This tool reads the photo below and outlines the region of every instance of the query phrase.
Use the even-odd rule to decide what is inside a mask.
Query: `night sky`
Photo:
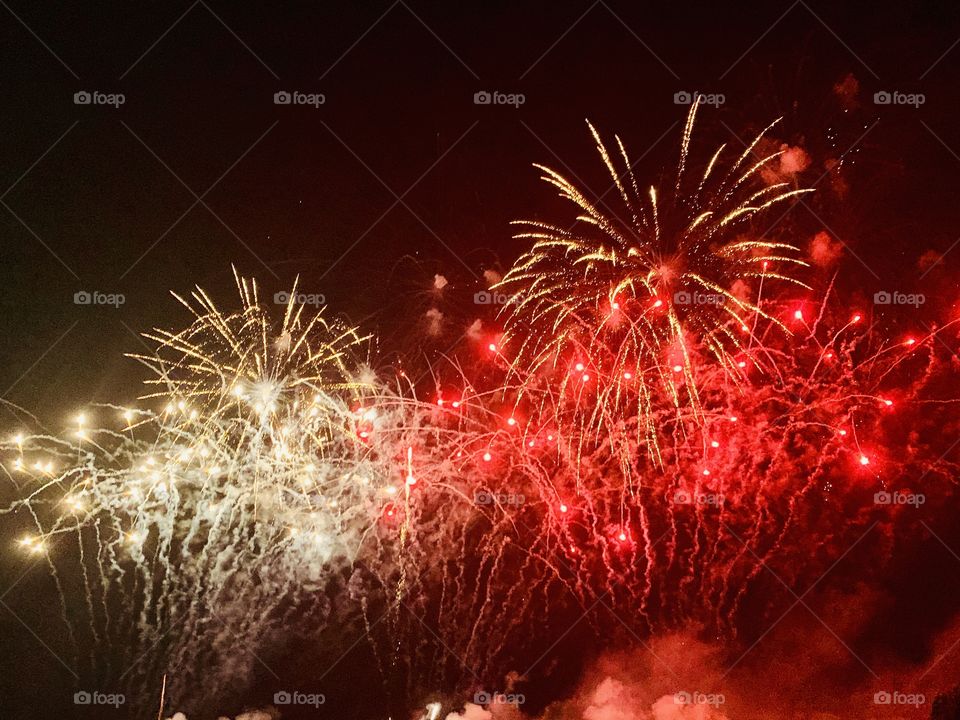
[[[723,94],[724,104],[702,109],[697,141],[702,150],[728,141],[734,147],[781,115],[777,138],[805,149],[813,162],[803,178],[824,191],[833,181],[824,161],[843,159],[847,189],[819,193],[784,220],[783,228],[807,239],[822,231],[846,247],[838,284],[849,297],[867,300],[877,291],[921,292],[938,300],[925,321],[940,322],[957,308],[955,275],[960,249],[960,6],[946,2],[875,4],[814,2],[660,3],[409,2],[381,3],[49,3],[0,1],[0,350],[1,432],[13,432],[32,416],[55,432],[86,403],[135,399],[145,371],[123,354],[145,350],[138,333],[156,327],[181,327],[189,318],[169,292],[187,293],[197,284],[224,301],[234,296],[231,266],[259,279],[268,297],[299,278],[302,292],[323,294],[331,309],[378,335],[382,362],[427,363],[456,343],[475,311],[472,294],[486,287],[484,270],[504,271],[524,247],[511,237],[510,220],[569,212],[531,165],[537,161],[569,173],[599,195],[609,184],[583,120],[623,139],[637,163],[637,176],[652,179],[674,164],[687,106],[674,102],[678,92]],[[76,684],[54,654],[62,639],[49,578],[31,559],[0,552],[0,718],[66,717],[60,690],[47,704],[43,694]],[[446,316],[454,319],[438,342],[424,345],[414,339],[435,273],[453,285]],[[958,584],[960,566],[941,548],[921,576],[950,576],[903,587],[904,616],[922,614],[909,599]],[[275,92],[323,94],[320,106],[275,104]],[[923,94],[922,106],[876,104],[877,92]],[[522,106],[475,104],[476,93],[523,94]],[[79,292],[123,295],[121,306],[75,304]],[[344,662],[340,680],[363,687],[364,659]],[[119,107],[74,102],[81,91],[124,97]],[[905,632],[890,652],[922,656],[925,645]],[[11,544],[20,524],[0,516],[0,544]],[[908,313],[880,310],[894,327],[910,327]],[[944,602],[930,622],[943,624],[956,607]],[[860,86],[853,100],[834,89],[845,82]],[[0,495],[5,506],[15,495],[8,484]],[[233,711],[260,699],[239,698]]]

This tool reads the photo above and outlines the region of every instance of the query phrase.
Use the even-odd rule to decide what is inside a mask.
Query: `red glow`
[[[861,319],[861,315],[859,314],[854,314],[851,319],[851,323],[858,323]]]

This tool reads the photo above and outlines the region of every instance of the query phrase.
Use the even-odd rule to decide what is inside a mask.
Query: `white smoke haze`
[[[960,649],[960,615],[932,640],[926,661],[915,665],[869,654],[858,659],[843,646],[872,614],[879,599],[868,595],[844,597],[845,607],[830,607],[824,614],[837,638],[802,607],[795,617],[790,615],[735,664],[740,655],[694,638],[693,633],[678,633],[649,640],[646,649],[604,655],[591,665],[571,697],[549,705],[538,720],[874,720],[878,718],[930,718],[934,698],[960,685],[957,658],[950,655]],[[528,715],[500,715],[495,705],[488,710],[469,703],[461,713],[451,713],[446,720],[511,720]],[[875,695],[899,693],[921,701],[916,705],[891,706],[875,703]]]
[[[246,711],[237,716],[232,720],[279,720],[281,714],[273,707],[259,710]],[[188,716],[181,712],[177,712],[170,717],[164,719],[166,720],[189,720]],[[231,720],[231,718],[225,716],[221,716],[216,720]]]
[[[489,288],[490,287],[498,283],[502,280],[501,274],[491,269],[483,270],[483,277]]]
[[[934,699],[960,687],[960,614],[930,638],[924,660],[914,663],[893,657],[890,649],[861,650],[856,641],[881,614],[891,598],[861,585],[847,592],[826,592],[818,603],[808,598],[810,609],[799,606],[775,624],[776,615],[769,620],[770,631],[757,640],[745,640],[737,650],[728,643],[701,641],[692,630],[652,638],[643,646],[627,651],[606,653],[588,665],[575,689],[552,688],[562,698],[550,703],[540,716],[503,702],[481,707],[472,701],[445,716],[447,720],[613,720],[879,720],[886,718],[956,718],[941,708],[932,716]],[[900,693],[901,704],[884,704],[883,697]]]

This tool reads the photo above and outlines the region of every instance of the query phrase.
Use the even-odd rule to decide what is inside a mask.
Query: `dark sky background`
[[[685,107],[673,103],[675,92],[724,93],[725,105],[703,110],[697,137],[703,150],[747,136],[782,114],[777,138],[804,147],[814,162],[804,180],[817,181],[828,158],[845,157],[850,192],[842,202],[829,193],[794,211],[789,226],[806,238],[825,230],[852,250],[842,262],[844,290],[867,297],[879,289],[925,292],[938,300],[932,320],[955,309],[952,276],[960,251],[948,252],[960,238],[960,45],[960,6],[950,2],[853,3],[811,2],[720,3],[532,2],[259,3],[47,3],[4,0],[0,6],[0,385],[3,400],[25,409],[56,431],[85,403],[136,398],[143,373],[124,353],[144,350],[137,333],[155,326],[181,327],[188,317],[169,294],[200,285],[222,300],[233,298],[231,266],[260,279],[267,295],[286,288],[299,273],[304,292],[323,293],[331,307],[383,336],[383,352],[399,349],[436,272],[449,278],[467,316],[484,270],[509,265],[521,249],[507,223],[523,216],[567,217],[568,212],[530,165],[536,161],[567,171],[600,193],[609,186],[583,122],[588,116],[605,134],[619,133],[638,163],[637,176],[651,179],[675,162]],[[59,632],[46,615],[42,569],[19,580],[27,561],[0,559],[0,597],[42,636]],[[0,608],[3,654],[36,684],[62,673],[31,632]],[[327,102],[318,108],[274,105],[273,94],[282,90],[324,94]],[[922,107],[877,106],[871,99],[878,90],[925,94]],[[524,94],[523,107],[475,105],[474,94],[482,90]],[[125,95],[120,108],[74,104],[74,93],[83,90]],[[76,291],[124,294],[121,308],[74,305]],[[844,110],[832,86],[852,74],[860,84],[859,103]],[[24,416],[4,406],[0,430],[13,432]],[[947,256],[923,279],[922,257],[932,249]]]

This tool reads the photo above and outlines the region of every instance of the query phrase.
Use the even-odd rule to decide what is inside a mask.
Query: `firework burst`
[[[791,245],[753,237],[748,224],[771,208],[810,191],[783,183],[763,184],[760,173],[782,153],[776,152],[755,160],[755,151],[771,124],[722,172],[724,145],[713,154],[699,178],[687,178],[689,147],[698,105],[694,103],[686,121],[675,182],[665,199],[654,186],[642,192],[623,142],[616,137],[616,154],[610,152],[592,125],[587,124],[622,204],[615,213],[601,199],[593,201],[578,186],[555,171],[537,164],[545,180],[576,206],[579,214],[570,228],[531,220],[518,223],[527,229],[516,237],[535,241],[497,286],[513,298],[506,312],[505,344],[511,346],[516,370],[525,384],[534,385],[539,377],[561,378],[553,401],[577,417],[581,437],[610,431],[619,416],[634,415],[646,420],[637,424],[638,438],[654,456],[660,452],[652,419],[655,407],[665,402],[701,422],[703,418],[697,364],[713,359],[735,383],[744,379],[743,363],[763,356],[757,323],[784,325],[766,310],[762,294],[765,283],[780,282],[802,285],[792,271],[804,265]]]
[[[216,668],[203,678],[211,694],[249,673],[249,658],[237,657],[236,646],[254,647],[274,628],[293,623],[298,600],[325,587],[336,567],[353,562],[391,505],[404,499],[397,479],[400,448],[372,448],[370,438],[392,423],[403,401],[377,403],[388,395],[359,357],[365,343],[355,330],[291,302],[277,325],[260,301],[256,283],[236,277],[242,308],[224,314],[200,288],[184,303],[196,320],[183,332],[147,332],[156,352],[134,356],[155,373],[138,407],[101,407],[78,417],[69,437],[21,434],[3,448],[15,454],[9,466],[25,497],[8,510],[27,512],[36,530],[20,540],[26,551],[46,556],[61,591],[63,617],[77,647],[89,648],[93,668],[95,648],[132,672],[125,679],[132,684],[160,668],[177,667],[170,690],[183,694],[206,664]],[[58,547],[74,543],[79,557]],[[153,647],[159,650],[147,660],[139,657]],[[68,605],[78,597],[86,600],[81,608]]]

